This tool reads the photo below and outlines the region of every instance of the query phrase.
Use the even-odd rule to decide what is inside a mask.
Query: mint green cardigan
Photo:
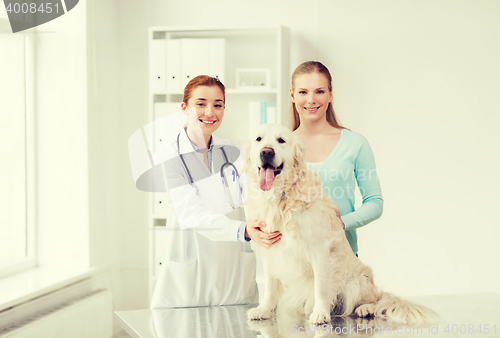
[[[340,210],[341,218],[345,225],[345,233],[354,253],[358,252],[356,229],[361,227],[377,219],[382,215],[383,207],[383,201],[373,154],[367,140],[361,134],[343,128],[340,140],[318,170],[307,164],[308,169],[319,174],[322,181],[322,188],[333,200]],[[362,206],[355,210],[355,191],[356,181],[363,200]]]

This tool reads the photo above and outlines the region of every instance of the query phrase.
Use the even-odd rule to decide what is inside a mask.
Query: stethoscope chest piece
[[[221,166],[220,170],[220,174],[223,187],[227,202],[231,207],[232,209],[236,209],[242,205],[242,188],[239,180],[240,176],[238,171],[236,167],[233,163],[229,162],[227,155],[223,147],[221,145],[220,149],[223,156],[224,162]],[[196,189],[196,194],[200,197],[200,191],[198,186],[194,182],[194,180],[187,166],[183,156],[180,152],[179,139],[180,135],[179,133],[177,140],[178,154],[181,160],[183,166],[188,176],[189,181],[191,186]]]

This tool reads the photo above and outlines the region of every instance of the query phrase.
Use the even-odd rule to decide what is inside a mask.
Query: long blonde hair
[[[292,92],[295,88],[295,80],[298,75],[306,74],[310,74],[316,72],[321,74],[325,76],[328,82],[328,88],[331,94],[332,90],[332,78],[330,73],[326,66],[324,66],[321,62],[315,61],[306,61],[299,65],[294,71],[291,80]],[[332,103],[331,101],[328,105],[326,113],[326,119],[329,124],[334,127],[339,128],[346,128],[339,124],[333,107]],[[292,101],[291,109],[292,125],[292,131],[295,131],[300,125],[300,117],[295,105]]]

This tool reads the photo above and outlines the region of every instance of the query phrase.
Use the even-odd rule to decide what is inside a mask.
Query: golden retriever
[[[254,320],[272,318],[276,305],[278,311],[298,311],[306,316],[312,324],[317,325],[329,322],[332,315],[348,316],[354,312],[359,317],[373,316],[386,318],[404,324],[435,321],[438,317],[432,310],[381,291],[374,285],[372,270],[356,257],[347,240],[337,213],[338,209],[333,202],[322,190],[319,175],[308,170],[304,162],[304,146],[286,127],[276,124],[267,124],[260,127],[255,135],[244,148],[243,157],[248,183],[248,196],[245,202],[245,211],[248,221],[263,221],[268,225],[261,229],[267,233],[278,231],[282,233],[282,240],[267,249],[257,246],[262,260],[265,278],[265,290],[262,303],[247,312],[248,318]]]

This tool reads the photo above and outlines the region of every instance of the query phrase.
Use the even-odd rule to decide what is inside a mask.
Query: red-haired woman
[[[243,222],[240,205],[242,201],[239,178],[238,170],[241,162],[239,147],[234,140],[218,138],[214,133],[220,126],[224,115],[225,93],[224,85],[217,78],[201,75],[192,79],[185,88],[181,108],[188,117],[188,123],[178,134],[176,140],[167,147],[163,154],[165,158],[164,167],[168,187],[166,236],[167,242],[165,246],[166,254],[154,291],[151,308],[204,306],[254,303],[258,301],[258,295],[255,278],[255,257],[247,242],[251,239],[266,248],[280,240],[281,233],[266,234],[258,228],[266,225],[260,222]]]

